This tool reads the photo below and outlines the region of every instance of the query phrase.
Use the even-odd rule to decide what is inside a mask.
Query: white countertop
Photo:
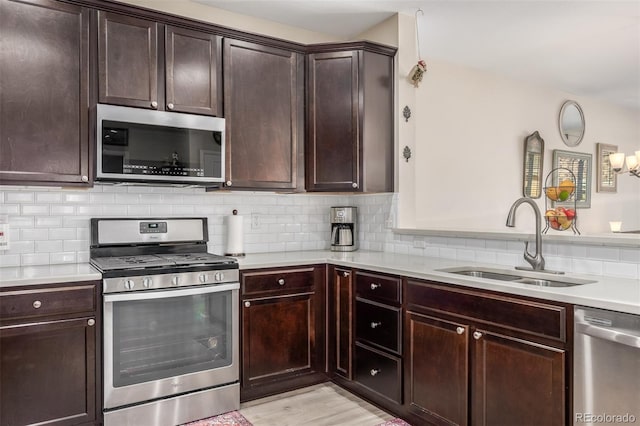
[[[239,260],[240,268],[247,269],[325,263],[369,270],[403,276],[461,285],[474,288],[497,291],[506,293],[593,307],[635,314],[640,314],[640,280],[579,274],[557,275],[596,281],[595,283],[560,288],[554,287],[541,287],[527,284],[508,282],[477,278],[437,271],[437,269],[464,266],[486,267],[506,270],[508,267],[480,263],[379,252],[360,251],[344,253],[325,251],[293,252],[250,254]],[[548,275],[552,280],[556,275]]]
[[[476,288],[606,309],[640,315],[640,280],[567,273],[567,277],[592,280],[596,283],[561,288],[549,287],[540,287],[526,284],[477,278],[437,271],[439,269],[460,266],[469,266],[510,269],[506,267],[488,264],[379,252],[360,251],[344,253],[325,251],[301,251],[272,253],[250,254],[243,258],[239,258],[240,269],[251,269],[328,263],[343,266],[363,269],[396,275],[430,280]],[[0,288],[5,287],[62,282],[100,280],[101,274],[86,264],[52,265],[0,268]]]
[[[82,263],[78,264],[42,265],[34,266],[12,267],[0,268],[0,288],[28,285],[84,281],[101,280],[102,278],[101,274],[88,263]]]

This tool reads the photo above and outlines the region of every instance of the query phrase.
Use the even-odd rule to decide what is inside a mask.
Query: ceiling
[[[426,59],[442,60],[491,72],[518,80],[551,87],[577,95],[591,97],[640,111],[640,0],[567,0],[533,1],[511,0],[492,1],[430,0],[415,1],[395,0],[195,0],[202,3],[226,10],[346,39],[350,39],[396,13],[414,15],[419,7],[425,15],[418,14],[421,56]]]

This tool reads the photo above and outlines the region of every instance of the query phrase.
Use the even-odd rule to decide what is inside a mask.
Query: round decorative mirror
[[[574,101],[569,100],[562,105],[559,116],[559,128],[562,139],[565,145],[572,147],[579,145],[584,135],[585,129],[585,122],[583,112],[579,105]]]

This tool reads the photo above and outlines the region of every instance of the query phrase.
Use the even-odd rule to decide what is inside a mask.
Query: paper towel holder
[[[237,250],[229,250],[229,240],[231,236],[231,228],[228,222],[227,225],[227,251],[225,254],[226,256],[235,257],[243,257],[246,255],[242,249],[242,234],[240,234],[240,244],[241,250],[237,252],[235,251]],[[233,216],[237,216],[239,211],[235,208],[232,212]],[[241,221],[240,223],[240,227],[242,225]],[[241,233],[241,228],[240,231]]]

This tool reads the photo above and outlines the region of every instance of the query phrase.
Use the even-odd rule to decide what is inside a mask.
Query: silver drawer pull
[[[463,334],[465,330],[464,327],[459,326],[459,327],[456,328],[457,335],[458,334],[460,335]]]
[[[42,305],[42,302],[38,300],[37,300],[33,302],[33,306],[35,309],[39,309]]]
[[[281,284],[281,286],[285,284],[285,280],[283,278],[279,278],[281,279],[277,279],[279,280],[277,281],[280,286]]]
[[[244,304],[244,306],[248,308],[249,306],[250,308],[251,304],[249,301],[245,301]]]
[[[373,283],[372,282],[370,286],[371,290],[376,290],[376,289],[381,287],[381,284]]]
[[[349,272],[345,271],[343,272],[342,273],[343,277],[348,277],[350,275]]]
[[[479,339],[481,338],[483,334],[481,332],[475,331],[473,334],[474,339],[478,340]]]
[[[370,371],[370,375],[373,376],[375,376],[381,372],[381,370],[379,369],[371,369]]]
[[[151,103],[151,107],[155,109],[157,108],[158,104],[156,101],[152,101]]]
[[[89,319],[87,322],[88,326],[94,326],[95,324],[95,319]]]
[[[371,322],[371,324],[370,325],[372,329],[374,329],[382,325],[382,322]]]

